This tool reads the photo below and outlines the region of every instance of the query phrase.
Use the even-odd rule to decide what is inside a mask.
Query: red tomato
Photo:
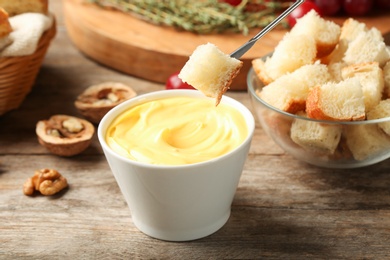
[[[177,73],[172,74],[168,79],[166,83],[166,89],[194,89],[192,86],[182,81],[178,76],[179,72],[175,72]]]
[[[314,0],[315,4],[319,7],[322,13],[322,15],[327,15],[329,16],[334,15],[337,13],[338,13],[342,6],[343,0]]]
[[[375,6],[379,8],[388,9],[390,9],[390,1],[388,0],[376,0],[375,2]]]
[[[317,5],[314,2],[306,1],[303,3],[298,7],[291,13],[287,16],[287,20],[291,28],[296,24],[296,19],[303,17],[303,16],[311,10],[313,9],[320,15],[322,15],[321,11]]]
[[[220,2],[224,2],[229,4],[233,6],[237,6],[243,1],[239,0],[223,0]]]
[[[349,15],[364,15],[368,13],[372,8],[373,4],[373,0],[344,0],[344,4],[343,5],[345,12]]]

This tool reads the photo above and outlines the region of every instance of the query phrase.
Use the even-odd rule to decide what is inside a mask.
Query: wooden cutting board
[[[179,71],[197,46],[210,42],[216,45],[225,53],[230,53],[254,36],[259,30],[253,30],[247,35],[229,33],[223,34],[199,35],[190,32],[180,31],[167,27],[154,25],[131,16],[120,11],[104,9],[93,4],[88,3],[84,0],[64,0],[64,15],[66,28],[69,36],[78,49],[87,56],[100,63],[112,68],[130,75],[161,83],[165,83],[168,77],[173,73]],[[244,65],[239,74],[231,86],[231,90],[246,90],[246,76],[251,66],[251,61],[255,58],[271,53],[286,32],[283,28],[276,28],[263,37],[253,48],[242,57]],[[390,14],[384,14],[373,17],[365,17],[360,20],[370,26],[376,26],[384,33],[390,30]],[[344,18],[333,19],[341,25]]]

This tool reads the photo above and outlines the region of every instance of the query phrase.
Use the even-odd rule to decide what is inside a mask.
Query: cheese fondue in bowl
[[[111,170],[130,209],[133,222],[139,230],[150,236],[163,240],[176,241],[194,240],[210,235],[222,227],[229,218],[231,205],[248,153],[255,125],[251,112],[243,105],[234,99],[224,96],[216,108],[214,99],[205,97],[201,92],[194,90],[164,90],[138,96],[117,106],[107,113],[101,121],[98,128],[98,137]]]
[[[151,100],[130,108],[115,119],[108,128],[106,135],[106,142],[117,153],[136,161],[154,164],[169,165],[179,165],[196,163],[213,159],[227,153],[241,144],[248,135],[248,131],[244,116],[231,105],[225,104],[216,107],[214,100],[195,97],[182,96]]]

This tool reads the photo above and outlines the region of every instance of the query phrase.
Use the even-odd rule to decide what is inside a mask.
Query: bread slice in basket
[[[12,16],[24,13],[28,13],[32,12],[37,13],[48,14],[48,1],[50,0],[0,0],[0,6],[6,10],[10,17],[11,16]]]
[[[9,21],[9,17],[7,12],[2,8],[0,6],[0,39],[8,35],[12,32],[12,28]]]
[[[13,30],[9,21],[9,18],[8,14],[4,9],[0,7],[0,51],[11,43],[12,41],[8,36]]]
[[[384,93],[389,99],[390,95],[390,59],[385,65],[383,68],[384,86]]]

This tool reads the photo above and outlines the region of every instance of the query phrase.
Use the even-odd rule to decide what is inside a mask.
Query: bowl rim
[[[340,121],[322,120],[304,117],[281,110],[269,104],[260,98],[256,93],[255,87],[252,83],[253,76],[262,86],[260,87],[264,87],[264,85],[254,72],[253,66],[252,65],[248,72],[247,77],[247,85],[249,94],[264,106],[273,111],[291,118],[303,120],[307,121],[312,122],[322,123],[332,125],[365,125],[381,123],[390,122],[390,116],[378,119],[374,119],[368,120],[367,119],[358,121]],[[271,55],[269,54],[261,58],[263,59]]]
[[[108,127],[116,117],[127,109],[149,101],[156,100],[167,97],[192,97],[204,99],[209,99],[204,94],[199,91],[190,89],[174,89],[170,90],[162,90],[154,91],[142,94],[125,101],[116,106],[107,113],[102,119],[98,126],[97,132],[98,140],[105,153],[109,153],[113,157],[136,166],[145,168],[162,169],[172,169],[196,167],[213,163],[218,160],[228,158],[238,151],[244,148],[252,142],[253,137],[256,126],[254,117],[250,110],[243,104],[234,98],[223,95],[221,102],[235,107],[245,119],[247,123],[247,128],[248,132],[246,137],[241,144],[232,150],[220,156],[208,160],[190,164],[171,165],[159,164],[152,164],[133,160],[117,153],[109,146],[105,139],[106,131]]]

